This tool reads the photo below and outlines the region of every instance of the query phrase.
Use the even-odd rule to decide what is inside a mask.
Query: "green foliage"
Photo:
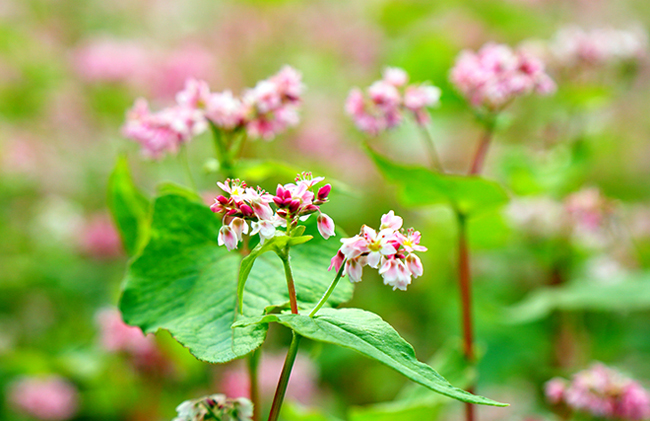
[[[390,181],[398,186],[402,202],[407,206],[420,206],[442,204],[448,204],[458,212],[467,216],[473,216],[494,209],[508,202],[508,195],[498,183],[474,176],[463,176],[443,174],[419,167],[406,166],[395,163],[368,148],[366,149],[382,174]]]
[[[146,332],[154,332],[161,328],[166,329],[197,358],[210,362],[222,363],[243,356],[262,344],[268,327],[259,325],[232,331],[231,326],[235,318],[237,284],[240,255],[217,245],[217,238],[220,225],[219,218],[205,205],[176,194],[169,194],[157,198],[154,204],[150,240],[138,258],[131,263],[127,273],[120,305],[125,321],[141,328]],[[315,240],[292,251],[292,260],[300,307],[313,307],[333,278],[326,271],[330,258],[337,250],[333,240],[328,244],[323,240]],[[244,290],[244,316],[260,316],[268,307],[281,305],[289,301],[281,263],[276,257],[260,256],[251,271]],[[335,305],[351,298],[352,288],[351,283],[342,283],[331,297],[330,303]]]
[[[430,366],[417,360],[413,348],[387,323],[376,314],[358,309],[322,309],[315,317],[298,314],[275,314],[254,318],[242,319],[235,325],[236,329],[262,325],[272,322],[277,322],[290,328],[300,335],[313,340],[334,344],[357,351],[396,370],[411,380],[443,395],[466,402],[497,406],[508,406],[480,396],[473,395],[453,386]]]
[[[625,312],[650,309],[650,275],[646,274],[642,276],[623,279],[611,284],[598,284],[580,281],[554,287],[541,288],[532,292],[521,302],[505,310],[504,320],[510,323],[528,323],[544,318],[556,310],[575,311],[614,311]]]
[[[258,245],[251,251],[249,255],[242,259],[238,279],[237,295],[239,308],[241,314],[243,311],[243,295],[246,281],[252,269],[256,259],[263,254],[269,251],[273,251],[282,259],[289,259],[285,254],[288,247],[305,243],[313,238],[312,236],[288,236],[283,233],[277,232],[275,236]]]
[[[122,154],[118,159],[114,169],[109,179],[108,188],[108,204],[121,236],[124,247],[128,254],[132,256],[138,253],[146,243],[148,235],[150,201],[133,183],[126,156]]]

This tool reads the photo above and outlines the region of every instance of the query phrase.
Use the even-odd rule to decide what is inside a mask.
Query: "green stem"
[[[323,296],[311,312],[310,311],[309,317],[314,317],[318,311],[322,308],[329,298],[337,285],[339,281],[342,277],[345,265],[346,259],[342,263],[340,268],[336,275],[336,276]]]
[[[259,421],[260,417],[259,410],[260,412],[260,398],[258,378],[258,369],[261,353],[261,348],[258,348],[251,353],[248,358],[248,365],[250,389],[250,394],[251,400],[253,404],[253,414],[252,421]]]
[[[285,361],[274,397],[268,421],[277,421],[285,395],[289,380],[292,368],[296,358],[301,337],[293,331],[292,334],[292,339]]]
[[[283,263],[287,284],[290,302],[291,310],[292,314],[298,314],[298,309],[296,293],[292,270],[290,262],[289,251],[289,247],[287,247],[280,257]]]
[[[187,149],[187,145],[182,145],[180,152],[180,160],[182,161],[184,169],[188,178],[190,184],[192,188],[196,191],[197,187],[196,183],[191,171]]]
[[[421,125],[416,122],[417,125],[423,135],[424,144],[427,149],[429,156],[431,168],[435,171],[445,173],[441,163],[439,156],[437,152],[433,138],[428,128],[428,125]]]

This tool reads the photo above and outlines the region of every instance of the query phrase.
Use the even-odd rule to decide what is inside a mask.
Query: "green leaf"
[[[157,186],[158,196],[169,195],[175,195],[182,196],[186,198],[191,201],[203,204],[204,202],[203,198],[195,191],[184,186],[171,182],[164,182]]]
[[[295,402],[288,401],[283,404],[280,417],[284,421],[341,421],[340,419],[327,414],[322,413],[319,409],[313,408],[307,408],[295,403]]]
[[[137,254],[146,243],[148,235],[150,201],[137,188],[134,184],[129,170],[128,163],[125,155],[121,155],[118,159],[115,167],[109,179],[108,188],[108,205],[119,231],[125,249],[130,256]]]
[[[440,204],[447,204],[466,216],[473,216],[494,209],[508,202],[508,195],[498,183],[475,176],[462,176],[437,173],[425,168],[406,166],[395,163],[368,148],[368,153],[382,174],[390,181],[398,185],[402,202],[407,206],[420,206]]]
[[[266,240],[263,244],[259,244],[251,251],[249,255],[242,259],[239,272],[237,292],[238,301],[238,305],[241,313],[243,310],[244,290],[246,282],[252,269],[256,259],[263,254],[269,251],[274,251],[279,257],[287,246],[299,245],[306,242],[314,238],[310,235],[297,237],[290,237],[281,232],[276,232],[276,236]]]
[[[274,314],[256,318],[249,318],[239,321],[235,326],[249,328],[255,325],[276,322],[287,326],[302,336],[318,341],[334,344],[357,351],[396,370],[412,380],[440,394],[469,403],[499,406],[507,405],[464,391],[453,386],[430,366],[417,360],[413,348],[387,323],[376,314],[358,309],[326,309],[320,310],[314,318],[299,314]]]
[[[571,311],[615,311],[624,312],[644,310],[650,309],[650,273],[618,280],[615,284],[599,284],[592,282],[579,281],[560,286],[540,288],[532,292],[521,302],[505,310],[504,321],[510,324],[527,323],[542,319],[556,310]]]
[[[129,324],[138,326],[145,332],[154,332],[161,328],[166,329],[197,358],[210,362],[226,362],[246,354],[262,344],[268,327],[261,325],[232,331],[231,326],[235,318],[237,282],[241,255],[216,244],[221,221],[207,206],[178,195],[163,195],[154,201],[151,234],[151,239],[137,259],[132,262],[127,272],[120,304],[124,319]],[[291,252],[299,306],[313,308],[334,276],[326,271],[330,259],[338,248],[335,240],[326,242],[320,238],[296,248]],[[266,307],[281,305],[289,301],[281,261],[275,256],[260,256],[250,274],[244,292],[244,316],[256,316],[263,315]],[[341,283],[329,301],[333,305],[349,300],[352,294],[352,283]]]

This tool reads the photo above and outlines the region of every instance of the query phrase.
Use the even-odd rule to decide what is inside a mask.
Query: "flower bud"
[[[320,201],[326,201],[329,194],[331,190],[331,186],[332,185],[328,184],[326,185],[321,187],[318,191],[317,195],[317,199]]]
[[[320,214],[317,219],[317,224],[318,230],[321,235],[325,240],[332,236],[335,236],[335,226],[333,221],[328,215],[324,214]]]
[[[219,246],[225,245],[228,250],[230,251],[237,248],[238,243],[238,239],[236,234],[234,230],[229,226],[225,225],[219,230],[218,241]]]

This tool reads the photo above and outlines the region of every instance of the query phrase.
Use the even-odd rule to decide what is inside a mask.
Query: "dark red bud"
[[[226,205],[228,203],[229,199],[222,195],[221,195],[217,197],[216,200],[223,205]]]
[[[283,209],[281,209],[277,211],[276,214],[282,218],[286,218],[287,214],[287,211]]]
[[[272,198],[274,202],[278,207],[282,207],[284,206],[284,202],[283,199],[277,196],[276,196]]]
[[[253,213],[253,211],[251,207],[245,204],[244,204],[239,207],[239,208],[242,213],[245,217],[248,217],[252,215]]]
[[[300,207],[300,201],[296,200],[292,200],[289,205],[289,210],[291,213],[295,213]]]
[[[312,204],[306,206],[301,210],[301,214],[310,214],[319,211],[319,207]]]
[[[284,199],[291,199],[291,192],[287,190],[285,190],[283,194]]]
[[[285,190],[282,185],[279,184],[277,187],[276,192],[276,196],[281,197],[283,197]]]
[[[232,216],[238,213],[238,210],[236,209],[232,209],[230,210],[225,214],[228,216]]]
[[[328,184],[323,186],[318,190],[317,196],[318,200],[325,201],[327,198],[331,190],[331,186],[332,185]]]

